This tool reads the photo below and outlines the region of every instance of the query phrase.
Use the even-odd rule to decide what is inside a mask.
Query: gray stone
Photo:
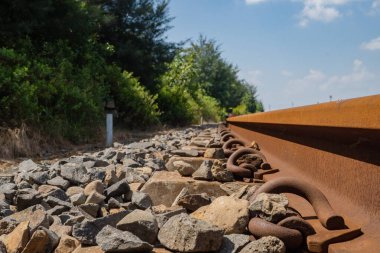
[[[174,161],[173,164],[176,170],[183,176],[191,176],[196,170],[192,165],[183,161]]]
[[[25,209],[31,206],[33,206],[41,203],[42,199],[42,197],[36,190],[30,189],[22,189],[24,190],[19,190],[16,197],[16,206],[18,211],[24,210]]]
[[[123,161],[123,165],[130,168],[134,168],[141,167],[141,164],[130,158],[125,158]]]
[[[225,235],[223,238],[222,245],[219,250],[218,253],[237,253],[250,242],[249,237],[248,235],[240,234],[231,234],[229,235]]]
[[[209,205],[211,202],[211,198],[206,193],[203,193],[199,194],[190,194],[180,197],[178,201],[178,205],[183,207],[187,209],[190,212],[192,212],[203,206]]]
[[[193,218],[192,218],[186,214],[181,214],[173,217],[168,220],[159,231],[158,236],[160,243],[170,250],[184,252],[204,252],[215,251],[219,249],[221,245],[223,236],[223,230],[206,222]]]
[[[18,165],[18,171],[21,172],[28,172],[38,169],[38,165],[35,163],[30,159],[27,160],[22,162]]]
[[[122,231],[115,228],[111,226],[107,225],[100,231],[96,237],[96,243],[100,246],[103,251],[108,252],[150,252],[153,248],[153,246],[139,239],[138,237],[127,231]]]
[[[46,185],[42,185],[38,188],[38,192],[43,196],[41,197],[46,198],[50,196],[53,197],[57,198],[63,201],[67,201],[69,199],[66,193],[61,189],[56,186]]]
[[[61,176],[66,179],[75,184],[83,184],[87,183],[90,179],[90,175],[88,173],[87,169],[83,165],[72,163],[67,163],[61,166]]]
[[[193,178],[199,180],[204,180],[211,181],[213,178],[211,170],[213,163],[213,161],[211,160],[204,160],[201,165],[192,175]]]
[[[170,152],[171,154],[180,156],[185,157],[197,157],[199,154],[200,153],[196,150],[174,150]]]
[[[186,209],[178,206],[177,209],[174,209],[163,213],[155,214],[156,220],[158,224],[159,229],[160,228],[172,217],[182,213],[186,214]]]
[[[85,203],[87,204],[88,203],[93,203],[98,204],[103,203],[103,202],[106,198],[105,196],[95,191],[93,191],[87,198]]]
[[[29,226],[32,234],[39,226],[42,226],[48,228],[49,226],[49,219],[44,207],[41,205],[36,205],[25,209],[21,211],[8,216],[2,219],[2,221],[15,221],[19,223],[26,221],[30,221]]]
[[[149,208],[153,205],[152,202],[152,201],[149,195],[145,193],[141,192],[133,192],[132,197],[132,203],[136,205],[137,207],[141,209],[145,209]]]
[[[84,191],[84,189],[80,187],[76,186],[71,186],[73,187],[69,187],[66,191],[66,193],[69,197],[71,196],[79,193],[83,193]]]
[[[111,208],[120,208],[121,205],[119,201],[114,198],[111,197],[108,201],[108,207]]]
[[[60,236],[58,235],[54,232],[44,227],[39,227],[38,229],[45,231],[49,239],[46,252],[52,252],[58,245],[60,240]]]
[[[64,190],[66,190],[70,185],[70,184],[68,180],[64,179],[60,176],[57,176],[47,181],[47,184],[51,185],[56,186]]]
[[[234,180],[233,173],[226,169],[226,164],[219,160],[215,160],[211,169],[214,179],[220,182],[230,182]]]
[[[86,187],[84,189],[84,193],[87,197],[88,196],[94,191],[98,192],[99,194],[103,194],[104,188],[104,186],[100,180],[95,180],[86,185]]]
[[[251,203],[249,207],[250,215],[252,217],[259,217],[264,219],[270,222],[275,223],[286,217],[287,213],[288,201],[287,197],[283,194],[276,194],[260,193]]]
[[[133,143],[132,143],[126,146],[129,149],[147,149],[151,147],[153,147],[156,145],[152,142],[135,142]]]
[[[67,208],[67,210],[69,210],[74,207],[73,206],[70,202],[64,201],[63,201],[60,199],[50,196],[48,198],[47,196],[46,203],[47,203],[52,207],[59,205]]]
[[[29,183],[25,181],[21,181],[21,182],[17,184],[17,188],[19,189],[23,189],[32,188],[32,187]]]
[[[46,184],[49,179],[49,173],[45,171],[46,172],[35,172],[29,173],[29,178],[35,183],[41,185]]]
[[[286,252],[286,248],[283,242],[279,239],[275,237],[271,236],[267,236],[259,239],[260,240],[253,241],[246,245],[240,252],[241,253],[284,253]]]
[[[127,215],[118,223],[116,227],[121,230],[131,232],[142,240],[152,244],[156,241],[158,230],[158,225],[154,215],[147,211],[137,210],[139,209],[133,211]]]
[[[107,188],[104,192],[106,196],[107,200],[108,198],[120,196],[129,192],[130,190],[130,188],[127,180],[125,179],[122,180],[114,184]]]
[[[14,183],[14,175],[10,174],[4,174],[0,175],[0,185],[6,184],[9,183]]]
[[[209,148],[205,150],[204,157],[206,158],[221,159],[225,158],[224,153],[222,148]]]
[[[89,221],[85,221],[81,223],[74,224],[73,227],[72,236],[79,240],[82,244],[89,245],[95,245],[96,243],[95,239],[97,234],[106,226],[109,225],[113,227],[116,227],[117,223],[129,213],[129,211],[122,211],[117,213],[109,215],[105,217],[100,218]]]
[[[90,203],[86,203],[88,204],[83,204],[78,206],[79,209],[81,209],[93,217],[96,218],[100,207],[98,204]]]
[[[79,194],[75,194],[70,197],[70,200],[73,205],[76,206],[83,204],[86,202],[86,195],[85,197],[84,193],[77,193]]]
[[[63,213],[64,212],[68,211],[69,209],[65,206],[55,205],[57,206],[55,206],[47,211],[48,214],[51,215],[59,215]]]
[[[6,200],[11,203],[12,202],[14,197],[16,193],[17,185],[13,183],[5,183],[7,184],[0,185],[0,193],[4,194]]]

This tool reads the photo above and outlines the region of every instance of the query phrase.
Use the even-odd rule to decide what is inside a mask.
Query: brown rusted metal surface
[[[255,199],[258,194],[263,193],[292,193],[302,197],[309,201],[313,207],[315,211],[317,216],[325,228],[329,229],[341,229],[346,228],[343,218],[339,215],[335,213],[327,199],[324,195],[319,189],[314,186],[294,177],[281,177],[267,182],[257,190],[251,199]]]
[[[226,157],[229,157],[233,152],[237,150],[238,147],[244,147],[244,145],[245,145],[243,141],[236,139],[231,139],[229,140],[223,144],[222,149],[223,147],[223,151]]]
[[[355,252],[377,252],[380,247],[380,95],[347,100],[316,105],[236,117],[228,119],[229,127],[236,136],[247,144],[257,140],[261,149],[273,168],[281,170],[277,173],[264,175],[264,179],[268,181],[285,176],[291,176],[302,179],[321,190],[327,198],[335,211],[343,216],[348,228],[355,228],[360,227],[363,233],[360,237],[344,242],[338,243],[334,241],[328,245],[328,252],[338,253]],[[311,223],[318,233],[326,233],[326,229],[319,225],[319,221],[314,218],[315,214],[313,209],[301,198],[288,194],[290,205],[298,210]]]
[[[305,238],[311,235],[316,234],[316,232],[312,226],[306,221],[303,219],[297,216],[292,216],[284,219],[277,223],[277,225],[288,228],[293,229],[300,231],[304,238]]]
[[[299,248],[302,244],[303,240],[303,236],[301,232],[295,229],[288,228],[277,225],[260,218],[252,218],[249,222],[248,229],[255,237],[259,238],[265,236],[275,236],[282,240],[286,246],[287,250],[293,250]]]

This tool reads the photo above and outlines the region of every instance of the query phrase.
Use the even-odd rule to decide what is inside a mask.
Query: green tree
[[[102,42],[112,44],[115,48],[115,52],[109,58],[111,62],[115,62],[123,69],[133,72],[136,77],[139,77],[141,83],[147,87],[151,92],[157,92],[159,88],[157,85],[158,78],[166,71],[166,63],[168,63],[173,59],[177,45],[166,41],[165,33],[172,27],[169,24],[172,19],[168,14],[168,1],[164,0],[155,1],[153,0],[101,0],[101,7],[107,17],[107,22],[103,23],[99,33]]]

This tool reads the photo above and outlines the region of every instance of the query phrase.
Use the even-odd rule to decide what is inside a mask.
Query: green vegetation
[[[169,29],[172,18],[168,16],[168,2],[149,0],[112,1],[106,0],[5,0],[0,2],[0,110],[1,126],[16,127],[24,123],[45,131],[55,138],[60,136],[78,142],[92,136],[103,124],[105,102],[111,99],[115,101],[117,112],[116,122],[124,126],[137,127],[154,125],[161,122],[166,124],[181,125],[197,122],[201,119],[219,121],[226,113],[226,109],[232,108],[235,115],[263,110],[262,105],[256,98],[256,89],[237,77],[238,69],[222,58],[220,49],[216,42],[202,37],[187,47],[166,41],[165,32]]]

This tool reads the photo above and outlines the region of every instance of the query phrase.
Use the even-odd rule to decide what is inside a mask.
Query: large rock
[[[38,187],[38,191],[42,196],[44,198],[48,198],[46,197],[51,196],[59,199],[63,201],[69,200],[68,199],[68,197],[65,192],[60,188],[56,186],[48,185],[42,185]]]
[[[214,179],[220,182],[230,182],[234,180],[232,172],[228,171],[226,167],[226,163],[223,162],[219,160],[215,160],[211,169],[212,174],[214,178]]]
[[[286,217],[287,213],[288,200],[285,194],[275,194],[261,193],[250,203],[249,209],[251,217],[259,217],[264,219],[270,222],[275,223]]]
[[[263,237],[258,240],[250,242],[250,243],[243,248],[240,252],[241,253],[284,253],[286,252],[286,248],[283,242],[279,239],[275,237],[271,236],[266,236],[268,237]]]
[[[248,210],[249,202],[246,200],[236,199],[231,197],[223,196],[216,199],[209,205],[201,208],[191,214],[191,216],[208,222],[219,227],[224,229],[225,234],[239,233],[243,233],[249,221],[249,214]]]
[[[225,158],[225,156],[222,148],[209,148],[205,150],[204,157],[207,158],[221,159]]]
[[[177,204],[185,208],[189,211],[192,212],[198,209],[203,206],[209,205],[211,202],[211,198],[206,193],[203,193],[199,194],[191,194],[185,195],[179,198]]]
[[[104,188],[104,187],[103,183],[99,180],[97,180],[90,182],[84,189],[84,193],[87,197],[88,196],[94,191],[95,191],[100,194],[103,194]]]
[[[139,208],[144,210],[151,207],[153,205],[152,202],[151,198],[150,198],[149,194],[142,192],[133,192],[131,200],[132,204],[133,204]]]
[[[45,210],[43,206],[39,205],[34,205],[36,206],[33,206],[23,210],[24,211],[17,212],[4,218],[3,217],[3,221],[11,221],[11,220],[15,221],[19,223],[27,221],[30,221],[29,226],[32,233],[35,230],[40,226],[45,227],[49,227],[49,221]]]
[[[42,196],[35,190],[31,189],[22,189],[24,190],[19,190],[16,197],[16,206],[18,211],[24,210],[25,209],[31,206],[38,204],[40,204],[42,200]]]
[[[109,215],[105,217],[100,218],[75,224],[73,227],[72,236],[79,240],[82,244],[87,245],[95,245],[95,238],[98,233],[107,225],[109,225],[113,227],[116,227],[117,223],[126,216],[129,212],[130,211],[123,211],[121,212]]]
[[[192,165],[183,161],[175,161],[173,164],[176,170],[183,176],[190,176],[195,172],[196,168]]]
[[[55,253],[72,253],[80,244],[80,242],[76,239],[72,237],[67,235],[63,235],[61,238],[59,243],[57,247],[54,252]]]
[[[180,214],[169,219],[163,226],[159,232],[158,237],[160,243],[170,250],[184,252],[204,252],[215,251],[219,249],[221,245],[223,236],[223,230],[206,222],[193,218],[185,214]]]
[[[127,231],[122,231],[111,226],[107,225],[100,231],[96,237],[96,243],[100,246],[103,251],[108,252],[148,252],[152,250],[153,246],[148,243],[141,240],[138,237]]]
[[[154,216],[148,211],[143,211],[138,209],[133,211],[127,215],[118,223],[116,227],[121,230],[130,232],[137,236],[142,240],[152,244],[156,241],[158,230],[158,225],[156,220]]]
[[[222,245],[219,250],[218,253],[236,253],[240,252],[240,250],[250,242],[249,237],[248,235],[240,234],[231,234],[229,235],[225,235],[223,238]]]
[[[182,161],[190,164],[195,168],[199,168],[203,161],[208,160],[210,160],[209,159],[201,157],[182,157],[172,156],[165,165],[168,171],[175,171],[176,169],[175,165],[174,167],[174,162],[178,161]]]
[[[147,193],[151,198],[153,202],[153,205],[158,205],[162,204],[167,206],[171,206],[175,199],[183,188],[189,188],[189,193],[194,194],[207,193],[208,195],[217,197],[222,196],[227,194],[219,187],[221,183],[217,182],[199,181],[194,179],[190,177],[183,177],[176,171],[171,172],[165,171],[159,171],[154,173],[154,174],[143,187],[140,191]]]
[[[66,190],[70,185],[69,181],[65,179],[64,180],[61,176],[57,176],[47,181],[47,184],[54,186],[56,186],[64,190]]]
[[[47,251],[49,242],[49,237],[47,233],[43,230],[36,230],[33,234],[31,238],[23,250],[22,253],[44,253]]]
[[[129,192],[130,190],[130,188],[127,180],[125,179],[124,179],[120,181],[114,184],[113,184],[105,190],[105,194],[107,198],[108,199],[112,197],[116,197]]]
[[[193,178],[199,180],[204,180],[211,181],[213,178],[211,170],[213,163],[213,161],[211,160],[207,160],[203,161],[199,168],[195,171],[192,175]]]
[[[200,153],[196,150],[186,150],[180,149],[182,150],[174,150],[170,151],[171,154],[184,157],[197,157],[199,154]]]
[[[75,184],[83,184],[87,183],[90,179],[90,176],[85,166],[79,164],[73,163],[67,163],[61,166],[61,176],[66,179]]]
[[[45,171],[40,171],[38,172],[34,172],[29,174],[29,177],[33,182],[34,183],[41,185],[46,184],[49,179],[49,173]]]
[[[18,165],[18,171],[21,172],[28,172],[38,169],[38,165],[35,163],[30,159],[28,160],[26,160],[22,162]]]
[[[29,230],[29,221],[24,221],[19,224],[10,234],[6,235],[3,241],[7,251],[7,253],[20,253],[25,247],[28,242],[30,237]]]

